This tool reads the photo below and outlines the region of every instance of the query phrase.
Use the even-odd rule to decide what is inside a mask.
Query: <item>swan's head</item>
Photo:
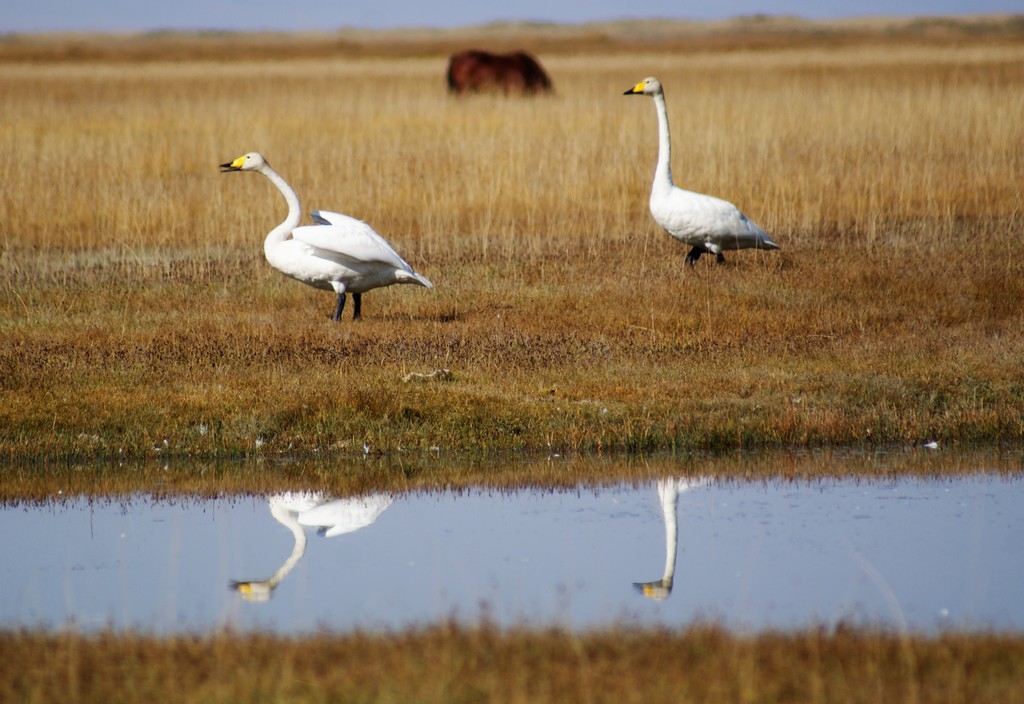
[[[275,587],[271,586],[268,581],[262,580],[256,581],[231,581],[229,585],[230,589],[239,593],[242,598],[248,601],[255,602],[264,602],[269,600]]]
[[[653,77],[649,77],[644,79],[628,90],[624,92],[624,95],[654,95],[663,94],[663,89],[659,80]]]
[[[634,583],[634,588],[646,597],[655,601],[663,601],[669,597],[671,593],[674,581],[670,578],[644,583]]]
[[[257,170],[268,164],[265,159],[260,153],[255,152],[251,152],[237,158],[231,162],[220,165],[221,172],[225,172],[249,170]]]

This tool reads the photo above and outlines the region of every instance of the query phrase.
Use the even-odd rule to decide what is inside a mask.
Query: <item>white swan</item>
[[[751,221],[731,203],[718,198],[681,189],[673,184],[671,173],[671,145],[667,111],[662,84],[655,78],[649,76],[627,91],[623,95],[648,95],[653,97],[657,111],[659,127],[659,144],[658,159],[649,203],[651,212],[656,222],[674,238],[693,247],[684,260],[693,266],[703,253],[715,253],[718,263],[724,262],[723,251],[753,248],[773,250],[780,248],[762,228]]]
[[[295,192],[259,153],[249,153],[220,166],[222,172],[255,171],[267,177],[284,194],[289,210],[287,218],[267,235],[264,244],[264,252],[269,263],[284,274],[319,289],[337,292],[337,304],[333,317],[335,321],[340,320],[347,293],[353,293],[354,305],[353,320],[361,316],[361,294],[372,289],[401,283],[414,284],[432,289],[432,283],[425,277],[416,273],[379,234],[363,221],[330,211],[315,211],[311,214],[317,225],[298,227],[302,210]]]

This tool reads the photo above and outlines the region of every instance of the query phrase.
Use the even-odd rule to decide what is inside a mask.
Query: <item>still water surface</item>
[[[396,629],[454,619],[471,625],[485,618],[500,625],[560,626],[581,629],[627,624],[675,627],[711,620],[739,630],[786,629],[846,622],[931,632],[947,628],[1024,631],[1024,479],[984,474],[942,479],[860,480],[830,479],[812,482],[716,483],[674,477],[643,485],[561,492],[525,491],[374,495],[340,500],[304,492],[256,498],[160,502],[142,497],[116,503],[75,500],[44,506],[0,509],[0,627],[24,626],[137,629],[158,633],[201,632],[224,627],[298,634],[319,630]]]

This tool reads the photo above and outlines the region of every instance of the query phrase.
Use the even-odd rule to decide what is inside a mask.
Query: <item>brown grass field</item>
[[[663,468],[633,453],[810,448],[825,453],[938,439],[945,445],[1018,446],[1024,436],[1024,265],[1016,259],[1024,237],[1024,21],[1011,17],[831,23],[755,18],[715,24],[640,22],[579,27],[503,26],[462,30],[319,34],[0,37],[0,501],[44,501],[61,491],[102,495],[249,492],[299,484],[351,491],[477,483],[554,485],[647,478]],[[439,626],[414,633],[294,639],[226,634],[158,640],[141,635],[0,632],[0,701],[361,702],[1024,702],[1024,646],[1019,635],[947,634],[932,637],[843,631],[738,636],[705,626],[672,632],[524,633]],[[263,260],[262,239],[285,215],[283,198],[254,174],[219,174],[217,164],[260,150],[296,189],[305,207],[339,210],[368,221],[436,288],[395,287],[366,294],[361,322],[330,322],[334,297],[283,278]],[[729,253],[727,265],[683,267],[684,248],[657,228],[646,209],[658,138],[651,101],[620,94],[648,74],[666,84],[677,185],[730,199],[772,234],[783,251]],[[534,100],[447,96],[443,76],[448,52],[473,45],[534,50],[555,81],[556,95]],[[572,462],[559,475],[527,464],[457,460],[540,451],[609,457],[603,468]],[[726,452],[715,472],[737,478],[805,475],[799,456],[763,470]],[[372,459],[330,471],[313,458],[360,458],[367,445]],[[929,474],[928,457],[910,452],[898,471]],[[292,458],[269,473],[231,458]],[[439,368],[451,375],[414,380]]]
[[[696,626],[684,632],[625,633],[615,630],[579,636],[564,632],[503,632],[486,627],[470,631],[445,625],[401,634],[325,636],[296,639],[228,634],[164,639],[142,636],[0,633],[0,699],[13,702],[295,702],[552,703],[556,702],[749,703],[782,704],[799,702],[951,704],[1008,704],[1024,700],[1024,641],[1007,636],[946,634],[931,639],[844,631],[735,637],[713,627]]]
[[[590,31],[541,56],[558,93],[546,99],[452,98],[444,91],[445,42],[411,34],[404,52],[378,38],[355,47],[339,38],[290,37],[298,58],[287,58],[287,37],[163,36],[109,39],[7,38],[0,67],[0,273],[0,458],[9,462],[164,456],[221,457],[362,451],[364,443],[382,451],[635,450],[943,441],[1019,441],[1024,431],[1021,238],[1024,144],[1024,31],[1014,18],[973,29],[875,31],[765,30],[651,35],[649,49]],[[306,208],[336,209],[368,221],[437,287],[397,287],[368,293],[362,322],[332,324],[333,296],[286,279],[264,262],[261,238],[284,217],[284,199],[258,174],[219,174],[217,165],[249,150],[260,150],[297,190]],[[775,237],[783,251],[732,253],[726,266],[683,267],[684,248],[655,226],[646,204],[658,144],[651,101],[620,94],[649,73],[667,85],[677,184],[730,199]],[[446,380],[402,381],[442,367],[452,372]],[[540,28],[539,45],[551,48],[553,28]],[[455,32],[447,45],[471,41]]]

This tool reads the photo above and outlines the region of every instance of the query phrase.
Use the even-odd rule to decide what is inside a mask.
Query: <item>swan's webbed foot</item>
[[[354,307],[353,320],[357,320],[361,318],[361,293],[353,293],[353,299]]]
[[[346,295],[345,293],[339,293],[337,299],[337,303],[335,311],[332,317],[333,321],[336,322],[340,321],[343,310],[345,305]],[[357,303],[357,311],[358,309],[358,301]]]
[[[702,247],[695,245],[685,257],[684,262],[691,267],[694,266],[701,256],[706,250]]]
[[[725,259],[722,253],[720,253],[720,252],[716,254],[716,263],[719,264],[724,264],[726,260]]]

